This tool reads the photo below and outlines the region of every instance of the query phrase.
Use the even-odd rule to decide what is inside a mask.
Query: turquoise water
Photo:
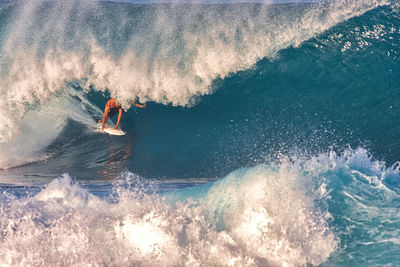
[[[62,2],[5,2],[0,5],[1,78],[0,151],[0,224],[0,264],[13,266],[72,265],[85,264],[115,266],[298,266],[311,265],[332,266],[399,265],[399,173],[400,57],[400,16],[398,3],[387,1],[346,1],[275,4],[262,3],[214,4],[147,3],[139,4],[81,1],[75,0]],[[121,125],[127,136],[117,137],[97,132],[96,120],[101,117],[105,103],[111,96],[118,98],[125,110]],[[131,107],[129,101],[146,102],[146,109]]]

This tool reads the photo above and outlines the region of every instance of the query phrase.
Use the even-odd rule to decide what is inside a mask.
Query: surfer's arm
[[[102,122],[102,126],[101,130],[103,131],[105,126],[106,119],[108,115],[109,108],[107,104],[104,111],[103,121]]]
[[[134,105],[138,107],[143,108],[147,105],[146,104],[142,104],[134,103]]]
[[[114,128],[114,129],[118,129],[120,122],[120,121],[122,117],[122,112],[123,114],[122,108],[119,108],[119,111],[117,123],[115,127]]]
[[[138,107],[143,108],[147,105],[145,104],[140,104],[135,102],[131,102],[132,104]]]

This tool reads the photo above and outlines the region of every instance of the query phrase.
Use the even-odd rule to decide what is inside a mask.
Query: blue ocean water
[[[60,2],[40,1],[0,2],[0,104],[3,108],[0,117],[0,266],[63,266],[67,265],[124,266],[395,266],[400,265],[400,199],[399,142],[400,119],[400,7],[397,1],[361,0],[277,3],[209,3],[205,2],[132,3],[71,0]],[[116,97],[125,109],[120,127],[128,134],[122,138],[98,132],[96,121],[103,116],[104,105],[110,97]],[[145,108],[131,107],[132,100],[147,103]]]

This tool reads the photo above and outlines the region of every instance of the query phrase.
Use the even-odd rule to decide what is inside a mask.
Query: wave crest
[[[262,58],[274,56],[279,50],[302,42],[338,23],[380,5],[388,4],[388,1],[335,1],[331,3],[304,4],[300,5],[235,4],[222,5],[176,4],[133,5],[73,0],[64,2],[51,3],[36,1],[20,3],[0,11],[7,15],[12,14],[11,23],[2,26],[8,29],[3,42],[1,62],[2,70],[2,80],[0,91],[4,97],[0,101],[6,112],[0,113],[0,142],[5,143],[19,130],[20,122],[30,105],[34,103],[44,103],[65,87],[65,82],[80,80],[87,89],[91,85],[99,91],[107,90],[127,108],[132,100],[139,98],[141,102],[152,101],[167,104],[186,106],[192,104],[195,97],[211,93],[213,80],[223,78],[232,73],[249,68]]]

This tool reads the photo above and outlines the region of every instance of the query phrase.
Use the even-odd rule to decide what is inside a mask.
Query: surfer
[[[113,98],[109,99],[111,100],[108,100],[105,106],[104,114],[103,119],[98,120],[99,124],[101,121],[102,125],[101,129],[103,132],[105,125],[105,123],[112,117],[118,113],[118,119],[116,125],[113,129],[118,129],[122,116],[123,111],[120,103]],[[137,103],[131,103],[134,105],[141,108],[145,107],[145,104],[142,105]]]

